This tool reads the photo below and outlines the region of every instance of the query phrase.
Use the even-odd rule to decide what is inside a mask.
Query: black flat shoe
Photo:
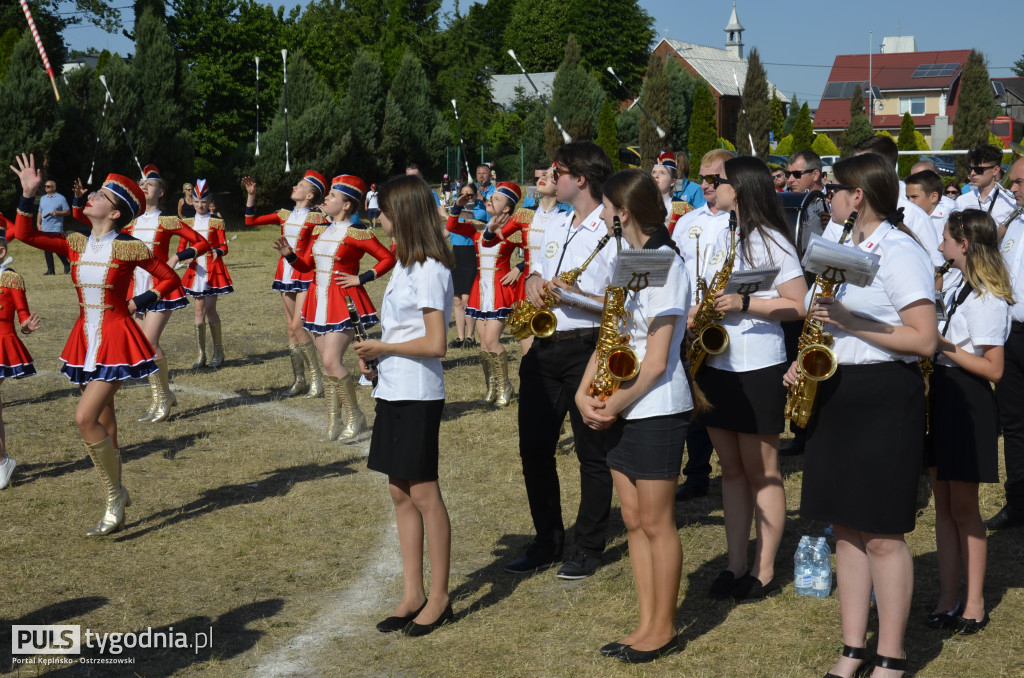
[[[613,657],[618,655],[629,646],[618,642],[612,642],[601,647],[599,651],[602,656],[609,657]]]
[[[777,595],[781,593],[781,587],[777,579],[773,579],[766,584],[762,584],[758,578],[748,574],[738,580],[731,594],[734,600],[738,603],[748,603],[757,602]]]
[[[403,632],[406,636],[413,637],[419,637],[424,636],[441,627],[454,621],[454,615],[450,602],[438,619],[431,623],[426,625],[418,624],[412,620],[404,627]]]
[[[960,618],[956,624],[956,634],[961,635],[972,635],[977,633],[987,626],[990,620],[989,614],[986,612],[983,618],[980,620]]]
[[[933,612],[927,618],[926,625],[934,629],[941,629],[954,628],[957,626],[958,620],[963,611],[962,605],[959,601],[953,609],[947,611]]]
[[[708,596],[715,599],[724,600],[731,596],[733,592],[740,580],[749,575],[746,573],[738,578],[730,571],[726,570],[719,574],[713,582],[708,592]]]
[[[1024,524],[1024,517],[1016,510],[1008,504],[1007,504],[994,516],[985,522],[986,529],[995,530],[1018,526]]]
[[[675,636],[665,645],[654,650],[646,651],[640,651],[628,646],[623,649],[617,656],[619,660],[630,664],[643,663],[648,663],[664,656],[679,653],[681,648],[678,636]]]
[[[426,607],[426,600],[419,609],[407,616],[390,616],[376,625],[377,630],[383,633],[388,633],[402,630],[410,622]]]
[[[860,675],[867,666],[867,662],[865,658],[866,652],[866,647],[856,647],[845,645],[840,656],[861,661],[854,671],[850,678]],[[823,678],[846,678],[829,672]]]

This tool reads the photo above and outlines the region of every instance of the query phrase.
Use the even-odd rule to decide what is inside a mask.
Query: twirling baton
[[[19,0],[22,9],[25,16],[35,43],[48,76],[51,82],[56,99],[60,100],[59,94],[55,80],[55,76],[40,37],[33,18],[26,0]]]
[[[451,103],[453,107],[455,116],[462,154],[464,162],[467,179],[471,177],[468,161],[468,157],[466,153],[465,145],[461,129],[456,100],[452,98]]]
[[[260,60],[258,56],[255,57],[256,75],[256,138],[255,157],[260,157],[259,146],[259,116],[260,112],[259,97],[259,66]]]
[[[514,50],[510,49],[507,52],[519,67],[533,88],[560,132],[565,143],[572,143],[572,138],[565,130],[553,112],[547,101],[516,56]]]
[[[749,123],[745,109],[742,100],[742,92],[738,82],[738,78],[734,69],[733,71],[734,81],[738,91],[738,96],[740,97],[741,109],[744,119],[745,126],[747,131],[752,156],[756,158],[757,155],[749,125]]]
[[[654,127],[660,139],[666,138],[666,133],[653,119],[640,103],[638,98],[633,96],[632,92],[629,89],[617,75],[611,66],[608,66],[606,70],[611,74],[630,99],[632,99],[637,107],[647,119],[650,124]]]
[[[138,167],[140,177],[145,174],[140,163],[125,126],[115,102],[106,83],[105,75],[100,75],[99,79],[106,90],[106,94],[117,117],[126,141]]]
[[[286,139],[285,143],[286,151],[286,162],[285,173],[290,172],[289,149],[288,113],[287,92],[287,50],[282,48],[281,52],[283,61],[283,66],[284,80],[283,85],[284,87],[283,92],[284,110],[286,133]]]
[[[85,185],[91,185],[97,157],[102,127],[105,120],[105,113],[107,105],[107,97],[105,94],[103,102],[103,106],[101,114],[101,120],[97,128],[96,138],[93,156],[89,174]]]

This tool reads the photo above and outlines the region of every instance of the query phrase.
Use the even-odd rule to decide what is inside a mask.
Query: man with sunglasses
[[[58,233],[64,231],[64,217],[70,216],[71,212],[65,197],[56,191],[56,184],[54,179],[48,179],[44,185],[45,194],[40,198],[39,209],[37,216],[37,227],[44,232]],[[44,251],[47,269],[44,275],[55,275],[54,254],[49,251]],[[61,254],[57,254],[63,265],[65,274],[70,273],[70,261]]]
[[[804,149],[790,156],[788,167],[784,172],[789,193],[807,193],[813,191],[824,191],[823,176],[822,172],[823,164],[819,155],[811,149]],[[821,200],[815,200],[808,203],[805,209],[804,217],[810,228],[803,230],[798,247],[799,252],[803,252],[812,234],[820,235],[829,222],[830,218],[826,205]]]
[[[1000,226],[1017,205],[1011,194],[1003,189],[998,183],[1002,153],[1000,149],[988,144],[984,144],[974,148],[967,154],[968,174],[971,184],[970,191],[959,196],[956,201],[956,210],[972,209],[981,209],[989,213]]]

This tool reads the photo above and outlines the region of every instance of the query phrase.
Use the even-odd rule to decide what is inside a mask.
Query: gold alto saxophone
[[[516,339],[522,341],[532,335],[543,338],[549,337],[557,330],[557,320],[555,315],[547,309],[558,304],[558,300],[550,290],[544,295],[544,302],[548,308],[538,309],[526,298],[519,301],[514,305],[512,311],[506,320],[506,326],[510,334]],[[559,274],[559,279],[570,286],[574,285],[596,256],[610,240],[610,236],[606,234],[599,241],[595,249],[583,263],[580,267]]]
[[[729,337],[725,328],[717,322],[723,318],[725,314],[715,310],[716,294],[725,289],[732,274],[736,252],[736,233],[737,219],[735,211],[731,211],[729,218],[730,240],[730,251],[722,268],[713,277],[709,284],[702,284],[702,279],[698,272],[697,281],[699,299],[693,323],[692,331],[695,336],[687,355],[691,377],[695,377],[701,368],[708,354],[715,355],[723,353],[729,346]]]
[[[597,370],[590,385],[589,394],[603,401],[610,397],[624,381],[628,381],[636,377],[640,369],[640,359],[636,352],[629,345],[630,334],[625,330],[627,315],[625,304],[627,288],[608,285],[606,289],[602,320],[595,349],[597,365]],[[621,225],[618,217],[614,217],[614,230],[619,250],[621,251]],[[631,291],[638,292],[642,287],[629,286]]]
[[[796,426],[806,428],[813,411],[818,383],[833,376],[837,368],[837,359],[833,350],[834,339],[831,333],[825,331],[824,324],[814,319],[809,311],[797,344],[798,354],[797,359],[798,377],[788,390],[784,416]],[[834,298],[836,283],[841,281],[818,273],[810,297],[812,305],[816,298]],[[842,244],[852,229],[857,217],[857,212],[852,212],[844,224],[842,233],[838,242]],[[818,294],[814,294],[815,289],[821,290]]]
[[[931,377],[934,372],[934,366],[932,360],[927,357],[922,357],[918,359],[918,365],[923,377],[926,408],[925,413],[925,433],[927,436],[930,432],[931,407],[930,384]],[[948,259],[940,266],[935,269],[935,280],[938,281],[949,271],[953,263],[954,259]],[[936,304],[938,310],[942,302],[937,299]],[[1009,221],[1013,221],[1012,217]]]

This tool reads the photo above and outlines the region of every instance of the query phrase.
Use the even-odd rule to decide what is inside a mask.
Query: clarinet
[[[346,296],[346,303],[350,320],[353,326],[355,337],[357,341],[364,341],[368,339],[368,334],[354,303],[351,297]],[[376,370],[378,363],[376,359],[364,360],[367,369]],[[374,376],[372,380],[373,387],[377,387],[378,377]]]

